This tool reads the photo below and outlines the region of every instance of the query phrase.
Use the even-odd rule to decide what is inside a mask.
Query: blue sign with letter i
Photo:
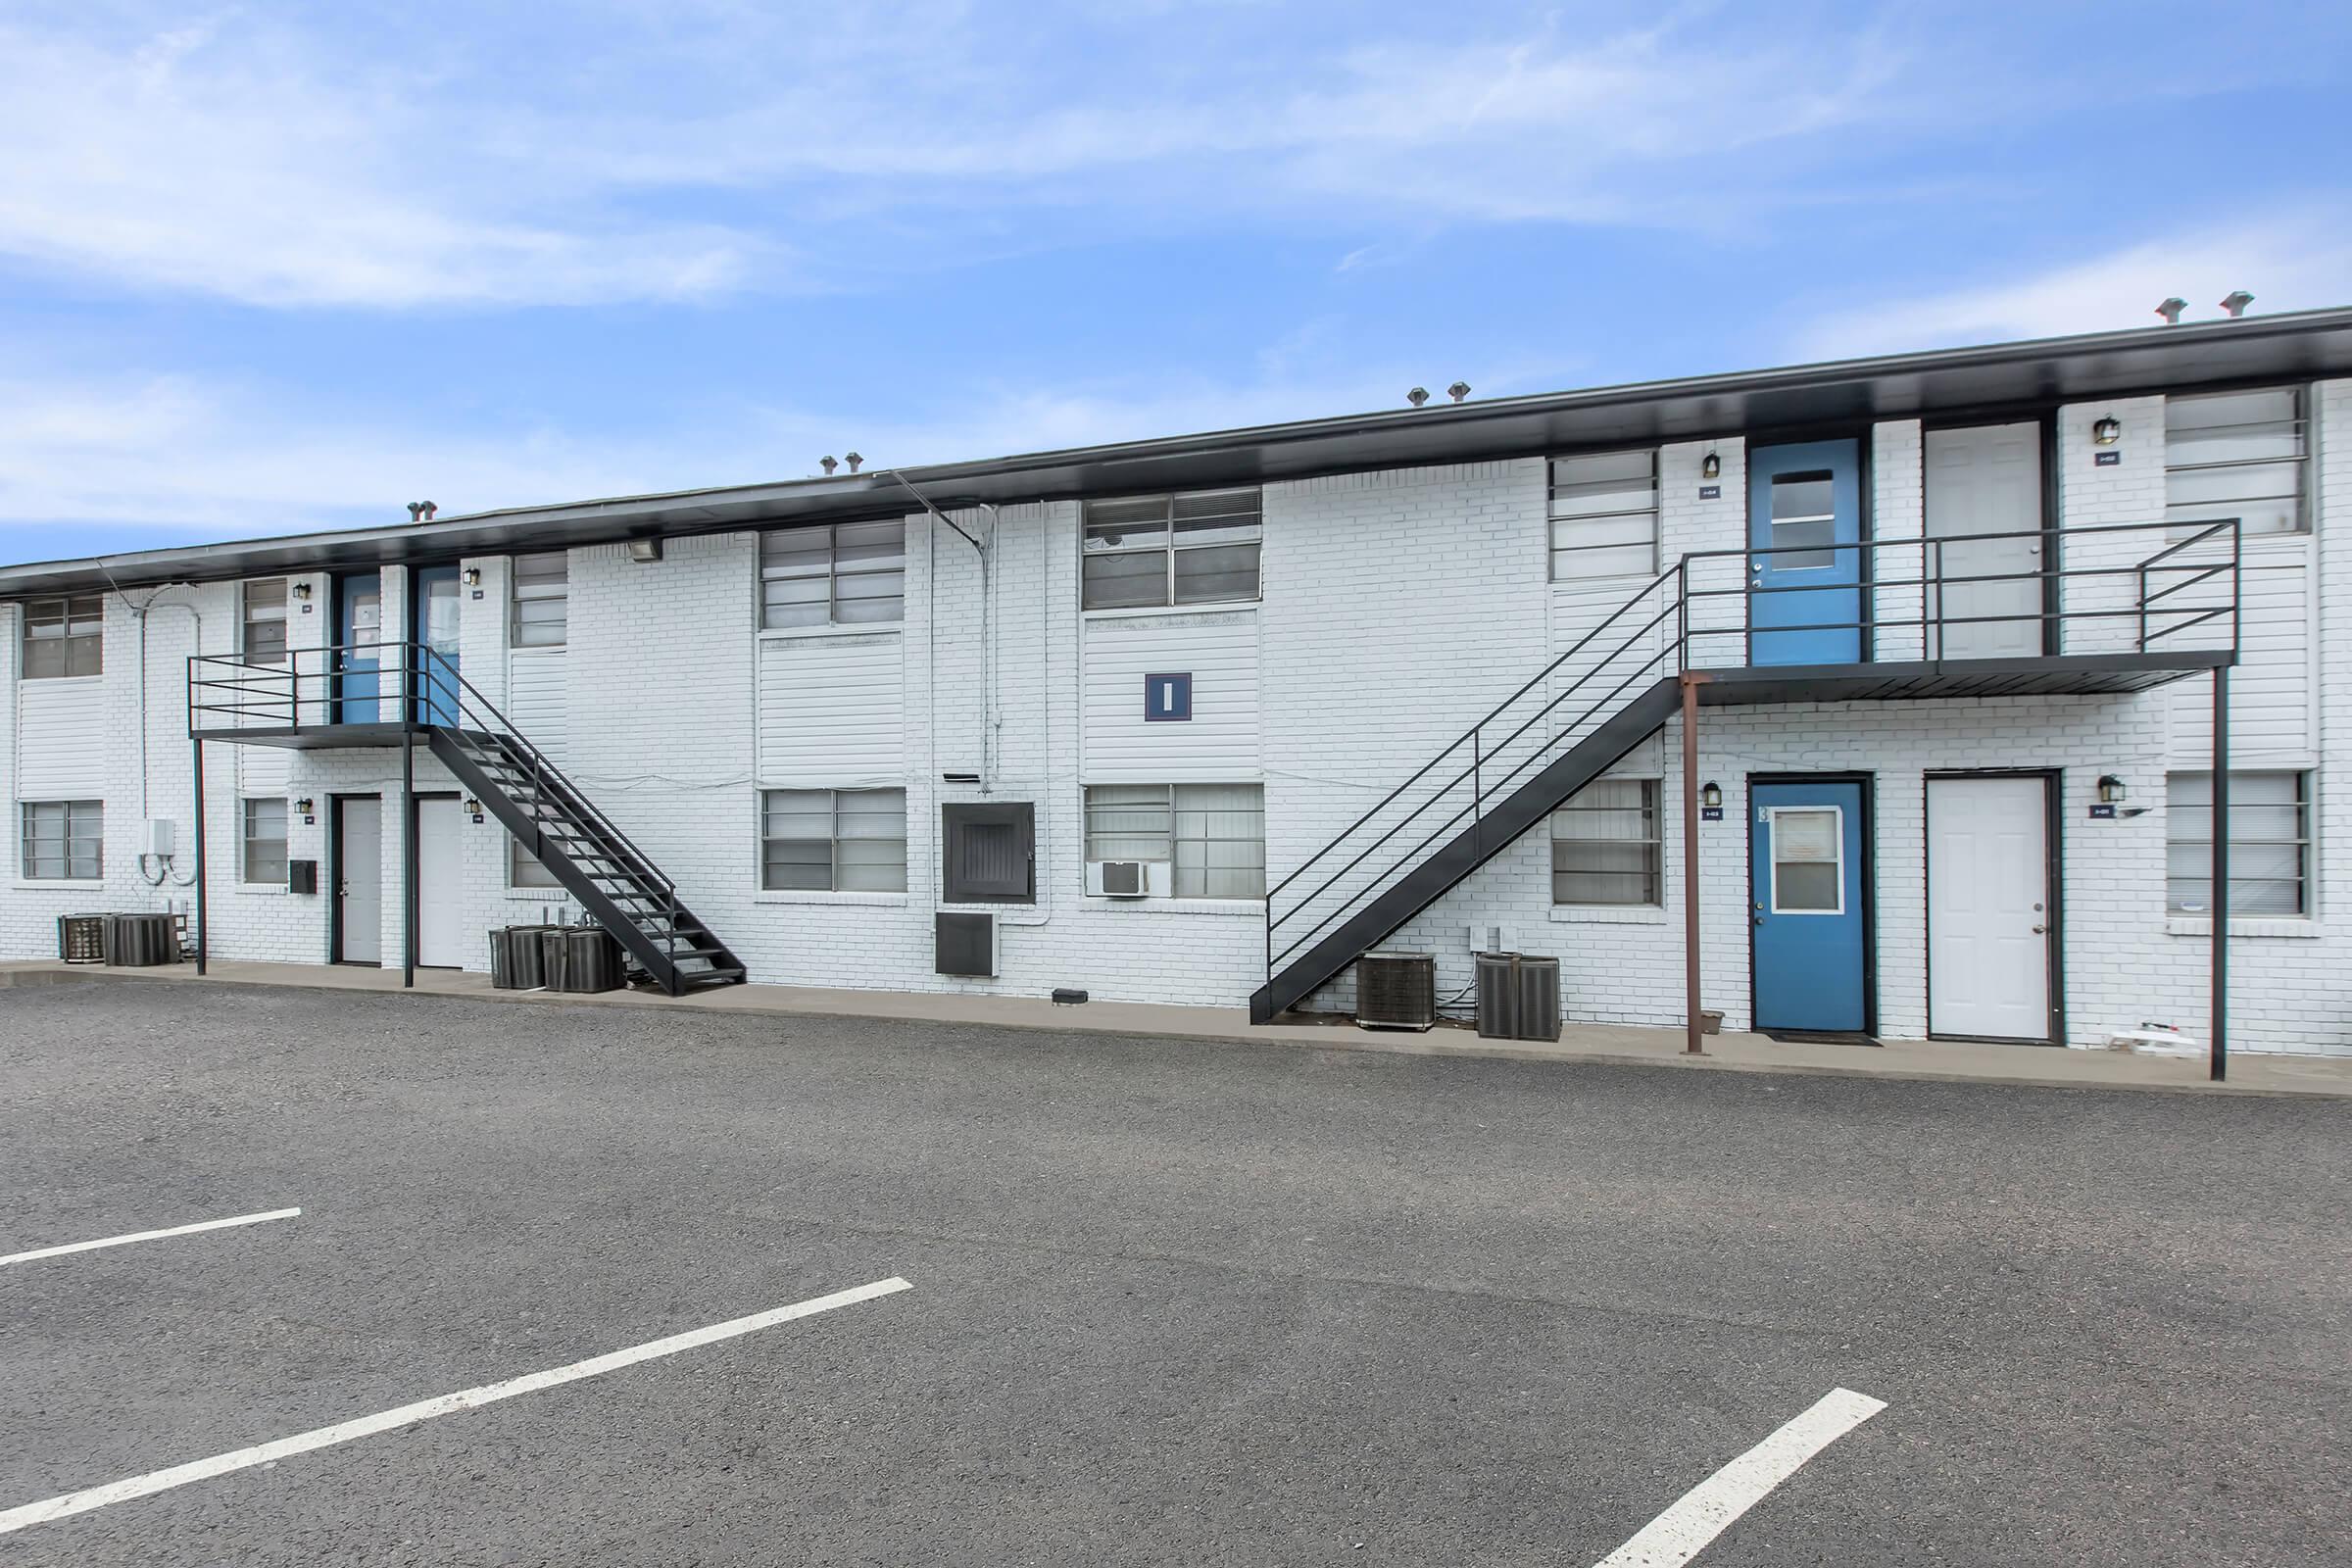
[[[1193,715],[1193,678],[1190,672],[1147,674],[1146,679],[1145,720],[1149,722],[1189,721]]]

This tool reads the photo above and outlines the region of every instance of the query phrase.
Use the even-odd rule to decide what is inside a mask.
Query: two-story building
[[[57,916],[81,910],[186,908],[210,957],[485,968],[488,929],[573,908],[612,927],[646,979],[670,991],[732,982],[1042,994],[1347,1012],[1358,956],[1379,947],[1430,953],[1450,998],[1482,950],[1556,956],[1569,1019],[1682,1024],[1694,944],[1700,1004],[1738,1028],[2086,1044],[2151,1020],[2207,1028],[2216,897],[2228,901],[2230,1042],[2249,1051],[2352,1051],[2352,885],[2328,860],[2352,693],[2324,651],[2352,637],[2352,311],[2327,311],[1458,404],[980,462],[453,516],[392,526],[0,568],[0,790],[17,828],[0,904],[0,956],[54,955]]]

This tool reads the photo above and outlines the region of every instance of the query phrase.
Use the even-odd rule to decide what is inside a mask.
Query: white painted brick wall
[[[909,887],[905,895],[764,894],[757,888],[757,541],[750,533],[671,540],[661,564],[634,564],[615,546],[572,553],[566,675],[571,775],[660,863],[763,982],[1027,994],[1072,984],[1106,998],[1238,1004],[1262,980],[1262,924],[1250,905],[1122,904],[1084,897],[1078,508],[1059,504],[956,514],[994,549],[986,586],[973,549],[918,513],[908,520],[907,616],[897,634],[906,691]],[[1322,478],[1266,487],[1257,768],[1266,788],[1270,875],[1284,873],[1606,614],[1639,583],[1549,584],[1544,463],[1530,459]],[[2079,1040],[2153,1015],[2202,1029],[2205,935],[2163,914],[2163,770],[2183,764],[2165,692],[2138,696],[1707,711],[1698,770],[1727,789],[1726,819],[1700,830],[1707,1002],[1740,1024],[1748,1013],[1744,778],[1749,771],[1854,770],[1875,774],[1879,1025],[1898,1037],[1924,1030],[1923,773],[1943,767],[2063,768],[2068,1019]],[[1436,951],[1448,988],[1468,980],[1468,924],[1508,924],[1519,948],[1560,955],[1570,1017],[1672,1024],[1681,1012],[1679,746],[1671,730],[1623,764],[1667,779],[1666,906],[1657,911],[1553,909],[1545,834],[1534,832],[1411,925],[1398,941]],[[2348,829],[2327,773],[2347,731],[2346,681],[2315,683],[2319,918],[2246,928],[2237,964],[2236,1032],[2245,1049],[2352,1050],[2352,966],[2336,911],[2348,894],[2327,852]],[[997,980],[947,980],[930,973],[940,804],[987,796],[1038,807],[1039,902],[1001,908],[1003,972]],[[140,808],[137,621],[111,599],[106,639],[108,871],[102,888],[46,888],[10,878],[0,896],[0,952],[16,957],[53,952],[55,914],[83,907],[160,907],[175,891],[145,887],[133,866]],[[2066,525],[2155,520],[2163,501],[2161,399],[2061,409],[2059,478]],[[214,952],[222,956],[323,961],[327,898],[235,889],[237,749],[209,748]],[[1732,437],[1660,450],[1662,558],[1744,545],[1745,444]],[[317,803],[316,822],[291,821],[289,855],[323,861],[331,794],[373,790],[387,797],[384,953],[400,956],[396,752],[289,753],[283,788]],[[158,606],[147,623],[146,786],[152,814],[187,820],[188,750],[178,697],[192,617]],[[1871,428],[1871,502],[1880,538],[1920,531],[1919,425],[1895,419]],[[466,827],[464,919],[471,931],[522,918],[561,897],[508,891],[505,837],[493,821]],[[506,696],[505,562],[481,559],[483,599],[463,602],[465,672],[495,703]],[[2352,458],[2352,382],[2322,389],[2320,487],[2326,514],[2342,518]],[[17,611],[0,606],[0,733],[10,738],[0,784],[15,799]],[[200,612],[208,651],[234,647],[235,591],[221,584],[164,594]],[[2325,525],[2310,552],[2324,612],[2352,593],[2352,564]],[[2147,814],[2115,823],[2087,820],[2093,779],[2119,771]],[[2110,412],[2126,422],[2121,465],[2095,466],[2087,426]],[[330,586],[316,578],[314,612],[290,622],[297,645],[332,636]],[[2145,555],[2145,536],[2125,546],[2083,537],[2067,551],[2070,565]],[[386,626],[406,623],[404,573],[388,571]],[[428,755],[418,758],[418,789],[455,789]],[[1718,498],[1700,500],[1700,463],[1719,457]],[[2128,647],[2123,622],[2070,646]],[[942,773],[987,769],[990,787],[943,784]],[[1319,1000],[1345,1005],[1345,979]],[[1881,618],[1901,618],[1889,588]]]

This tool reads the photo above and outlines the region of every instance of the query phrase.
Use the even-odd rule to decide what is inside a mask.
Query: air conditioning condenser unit
[[[1363,956],[1356,963],[1357,1022],[1362,1027],[1427,1031],[1436,1021],[1434,956],[1426,953],[1372,952]]]

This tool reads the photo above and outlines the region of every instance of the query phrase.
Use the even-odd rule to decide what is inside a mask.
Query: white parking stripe
[[[1,1534],[459,1411],[575,1381],[909,1289],[909,1282],[896,1277],[677,1335],[550,1370],[455,1393],[242,1449],[23,1505],[0,1513]]]
[[[1883,1400],[1838,1388],[1692,1489],[1618,1549],[1600,1561],[1594,1568],[1681,1568],[1746,1511],[1829,1445],[1886,1406]]]
[[[298,1206],[278,1210],[242,1215],[170,1228],[133,1233],[110,1238],[52,1247],[0,1256],[0,1266],[140,1242],[230,1227],[243,1226],[298,1216],[303,1212]]]

